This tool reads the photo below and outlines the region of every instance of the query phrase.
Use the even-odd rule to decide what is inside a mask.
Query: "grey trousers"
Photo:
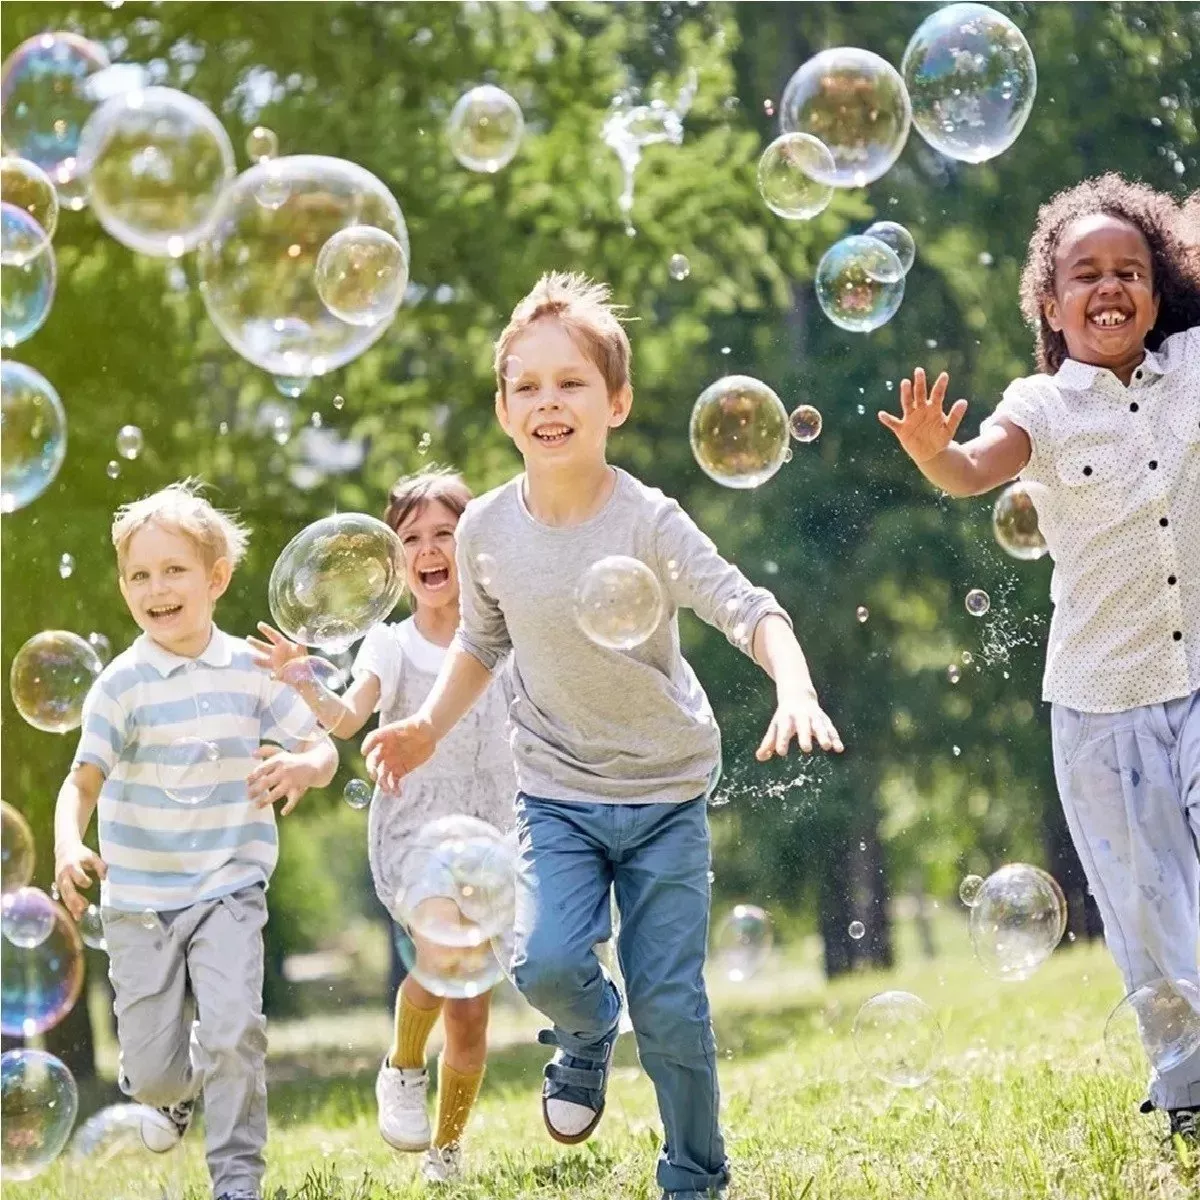
[[[133,913],[105,908],[102,914],[114,993],[120,1056],[120,1087],[138,1102],[161,1108],[204,1093],[207,1160],[215,1195],[239,1191],[258,1194],[265,1167],[263,1153],[268,1131],[265,1075],[266,1023],[261,1009],[264,960],[262,932],[267,916],[264,888],[255,886],[169,914]]]

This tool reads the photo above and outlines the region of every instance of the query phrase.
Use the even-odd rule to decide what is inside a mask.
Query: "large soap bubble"
[[[492,85],[483,85],[471,89],[462,95],[452,109],[447,126],[447,134],[452,152],[461,165],[474,172],[495,173],[510,163],[519,148],[524,128],[523,114],[517,101],[503,89]]]
[[[0,828],[0,860],[2,867],[0,878],[0,892],[6,894],[26,886],[32,877],[35,861],[34,839],[27,821],[19,811],[6,802],[0,802],[2,821]]]
[[[4,894],[0,910],[0,930],[10,943],[23,949],[34,949],[49,937],[54,927],[56,913],[54,902],[42,890],[32,887],[22,887]]]
[[[624,650],[634,648],[651,636],[661,621],[664,608],[661,588],[653,571],[638,559],[619,554],[599,559],[586,570],[577,585],[574,602],[576,619],[583,632],[595,643],[606,648]]]
[[[767,961],[773,942],[773,928],[768,914],[760,907],[749,904],[738,904],[720,921],[713,938],[714,964],[719,972],[732,982],[743,982],[755,974]]]
[[[904,296],[904,272],[900,260],[891,248],[874,237],[855,235],[840,240],[827,250],[818,265],[815,281],[817,298],[824,313],[838,327],[853,332],[867,332],[885,325],[899,308]]]
[[[100,223],[118,242],[138,252],[158,257],[177,257],[194,248],[210,229],[219,199],[235,172],[234,152],[229,137],[215,115],[202,103],[172,88],[153,87],[128,90],[109,99],[91,115],[83,131],[78,148],[79,167],[85,177],[92,206]]]
[[[0,159],[0,201],[24,211],[33,223],[22,226],[14,225],[12,241],[6,226],[0,246],[0,264],[20,267],[45,249],[56,231],[59,213],[59,198],[53,183],[43,170],[31,161],[14,156],[5,156]]]
[[[1131,1065],[1143,1054],[1158,1075],[1169,1071],[1185,1062],[1200,1050],[1200,988],[1186,979],[1171,980],[1158,978],[1136,989],[1123,998],[1110,1015],[1105,1028],[1105,1042],[1109,1052],[1126,1065]]]
[[[0,124],[4,145],[11,153],[36,163],[53,181],[63,205],[76,211],[86,203],[76,156],[83,126],[100,100],[93,85],[110,64],[105,48],[74,33],[47,32],[27,39],[10,54],[0,70]]]
[[[982,4],[964,3],[943,7],[926,18],[911,38],[900,66],[911,101],[913,122],[923,138],[943,155],[977,164],[999,155],[1015,141],[1029,117],[1036,91],[1036,66],[1030,47],[1020,30],[1009,18]]]
[[[220,333],[239,354],[274,376],[307,377],[323,375],[358,356],[385,332],[387,320],[369,326],[349,324],[331,313],[318,294],[316,266],[321,249],[342,229],[365,225],[384,230],[399,242],[408,263],[412,263],[408,234],[398,203],[384,185],[366,169],[340,159],[316,156],[294,156],[268,160],[249,169],[231,184],[220,202],[211,234],[199,245],[198,262],[203,300]]]
[[[865,1065],[879,1078],[898,1087],[911,1088],[920,1086],[928,1081],[936,1067],[942,1050],[943,1033],[934,1013],[919,997],[904,991],[893,990],[876,995],[862,1005],[854,1021],[853,1036],[856,1050]]]
[[[67,436],[65,412],[56,390],[37,370],[15,361],[5,360],[0,364],[0,512],[9,513],[24,507],[41,495],[57,475],[65,456]]]
[[[338,231],[321,250],[316,265],[318,291],[327,308],[340,319],[354,325],[368,326],[391,319],[401,304],[408,280],[407,256],[399,241],[386,231],[368,226],[354,226]]]
[[[44,1172],[60,1154],[68,1139],[78,1111],[78,1094],[75,1081],[69,1069],[55,1056],[40,1050],[23,1048],[10,1050],[0,1055],[0,1169],[6,1181],[26,1181]]]
[[[781,127],[785,132],[807,132],[821,141],[832,153],[834,170],[819,170],[814,176],[819,182],[842,187],[862,187],[884,175],[903,151],[911,119],[909,100],[902,78],[886,60],[868,51],[847,46],[824,50],[803,64],[788,81],[779,108]]]
[[[757,172],[758,190],[767,206],[778,215],[790,220],[810,219],[825,210],[832,198],[833,190],[831,185],[818,179],[828,179],[835,169],[833,157],[825,145],[809,133],[784,133],[774,140],[761,155]]]
[[[403,551],[396,533],[384,523],[365,514],[343,513],[314,522],[289,542],[275,563],[269,580],[268,601],[276,625],[291,640],[335,652],[343,650],[388,616],[399,599],[404,583]]]
[[[711,384],[695,402],[690,423],[690,442],[696,461],[711,478],[724,486],[741,489],[755,488],[768,480],[783,466],[789,452],[789,418],[781,400],[770,387],[756,379],[746,376],[726,376]]]
[[[28,1038],[36,1036],[57,1025],[73,1007],[80,993],[84,976],[84,961],[81,941],[74,922],[64,908],[46,898],[52,912],[52,923],[48,933],[33,945],[24,946],[5,940],[2,972],[0,976],[0,1032],[7,1036]],[[4,900],[10,901],[16,893],[10,893]]]
[[[221,782],[222,762],[219,747],[214,743],[202,738],[186,736],[175,740],[167,746],[158,748],[155,766],[158,785],[167,796],[177,803],[186,806],[199,805],[208,799]]]
[[[1047,960],[1061,939],[1066,929],[1067,909],[1062,891],[1053,877],[1036,867],[1021,863],[1004,865],[985,880],[971,909],[970,934],[977,959],[988,973],[1003,980],[1016,981],[1028,978]]]
[[[50,313],[56,287],[56,257],[40,225],[23,209],[3,202],[0,206],[0,242],[7,256],[21,258],[21,265],[7,266],[0,274],[0,345],[11,348],[25,341],[42,327]],[[40,251],[31,250],[35,246],[41,246]]]
[[[1048,548],[1040,529],[1032,488],[1024,483],[1017,482],[1009,485],[998,496],[993,508],[992,524],[995,540],[1008,555],[1019,560],[1035,560],[1045,556]]]
[[[13,658],[10,671],[10,692],[17,711],[33,727],[46,732],[65,733],[80,726],[83,705],[89,690],[103,668],[95,649],[82,637],[68,631],[52,630],[38,633],[24,643]]]

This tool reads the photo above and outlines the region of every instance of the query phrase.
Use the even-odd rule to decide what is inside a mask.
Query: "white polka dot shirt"
[[[1042,532],[1055,565],[1050,591],[1053,605],[1043,692],[1046,700],[1087,712],[1116,712],[1186,696],[1200,688],[1200,326],[1169,337],[1157,353],[1148,352],[1126,388],[1110,371],[1068,359],[1054,376],[1037,375],[1012,382],[990,420],[1003,416],[1027,431],[1034,449],[1020,477],[1030,485]]]

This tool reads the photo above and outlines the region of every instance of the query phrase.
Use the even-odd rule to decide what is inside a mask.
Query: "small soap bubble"
[[[744,982],[758,972],[767,960],[773,943],[773,929],[769,915],[760,907],[749,904],[738,904],[721,921],[716,930],[713,942],[714,958],[717,971],[733,982]]]
[[[670,259],[668,265],[668,271],[672,279],[676,281],[683,281],[690,275],[691,269],[689,259],[682,254],[673,254]]]
[[[72,555],[68,553],[63,553],[60,557],[58,565],[58,572],[61,578],[65,580],[69,578],[73,575],[75,568],[75,561]]]
[[[902,225],[893,221],[877,221],[866,229],[864,236],[873,237],[888,246],[894,253],[900,264],[902,275],[907,275],[915,260],[916,246],[911,233]],[[895,281],[886,273],[879,277],[885,282]]]
[[[110,460],[106,466],[105,471],[107,477],[112,480],[118,479],[121,473],[120,463],[115,460]]]
[[[836,243],[825,252],[818,265],[815,280],[817,299],[824,313],[837,327],[853,332],[867,332],[885,325],[899,308],[904,296],[904,273],[899,259],[891,248],[873,237],[853,235]]]
[[[41,1050],[22,1048],[6,1051],[0,1058],[0,1119],[3,1177],[7,1182],[31,1180],[48,1169],[66,1145],[78,1111],[78,1090],[70,1070],[56,1057]]]
[[[850,923],[848,927],[848,933],[851,939],[856,940],[861,940],[865,935],[866,930],[863,922],[856,920]]]
[[[971,909],[970,924],[971,939],[977,959],[988,973],[1003,980],[1023,980],[1032,975],[1050,956],[1065,932],[1067,917],[1066,901],[1059,886],[1050,874],[1028,864],[1014,863],[1000,868],[985,880]]]
[[[337,231],[323,246],[318,257],[315,272],[316,284],[321,300],[334,316],[352,325],[373,326],[391,319],[401,305],[409,276],[407,255],[399,240],[386,230],[364,225],[358,225]]]
[[[757,173],[758,190],[764,202],[774,213],[788,220],[805,220],[813,218],[826,209],[834,193],[828,177],[834,172],[834,160],[829,150],[821,141],[807,133],[793,132],[781,135],[766,148],[760,158]]]
[[[768,98],[765,98],[762,103],[763,113],[769,118],[775,116],[775,105],[772,99]]]
[[[36,889],[25,889],[4,895],[6,943],[3,954],[3,971],[0,975],[0,1032],[9,1037],[32,1038],[57,1025],[70,1011],[79,995],[84,975],[82,946],[74,922],[63,908],[43,893],[30,897]],[[17,896],[21,896],[22,913],[9,907]],[[8,938],[10,924],[19,940],[15,942]],[[32,913],[26,924],[23,912]]]
[[[107,665],[112,657],[112,650],[110,640],[102,633],[93,630],[87,637],[87,642],[92,648],[103,665]]]
[[[869,618],[869,609],[865,605],[861,605],[856,608],[855,614],[858,623],[865,624]]]
[[[3,436],[0,440],[0,512],[9,513],[25,507],[40,496],[55,478],[65,458],[67,429],[65,413],[57,392],[39,372],[18,362],[6,359],[0,363],[0,388]]]
[[[961,658],[964,665],[970,665],[974,662],[974,657],[971,651],[965,649],[962,653]]]
[[[520,377],[524,369],[523,361],[518,356],[510,354],[505,357],[502,363],[501,372],[503,379],[509,383],[515,383]]]
[[[369,783],[360,779],[352,779],[345,786],[343,793],[343,799],[352,809],[362,810],[368,807],[371,802],[373,791]]]
[[[978,901],[980,892],[983,886],[984,881],[982,877],[976,874],[967,874],[960,883],[958,892],[960,900],[966,907],[973,908]]]
[[[1040,531],[1037,512],[1030,487],[1020,482],[1011,484],[1000,493],[993,508],[992,526],[995,539],[1002,549],[1014,559],[1029,561],[1039,559],[1047,553],[1047,545]]]
[[[856,1050],[867,1068],[880,1079],[897,1087],[916,1088],[927,1082],[936,1068],[942,1052],[943,1034],[932,1010],[918,996],[902,991],[888,991],[873,997],[863,1004],[854,1021],[853,1034]]]
[[[333,398],[332,403],[334,409],[340,411],[344,408],[345,402],[344,397],[337,393]]]
[[[807,443],[814,441],[820,434],[822,429],[822,416],[816,408],[810,405],[803,404],[796,407],[790,415],[789,420],[789,429],[792,437],[798,442]]]
[[[257,163],[276,157],[279,150],[278,135],[268,127],[257,125],[247,135],[245,146],[246,153],[252,162]]]
[[[52,239],[57,227],[59,212],[59,198],[51,179],[36,163],[14,156],[6,155],[0,159],[0,197],[3,203],[24,211],[31,220],[12,227],[13,239],[9,240],[10,229],[5,227],[5,236],[0,243],[0,264],[7,266],[22,266],[43,251]]]
[[[577,586],[575,596],[575,617],[582,631],[596,644],[609,649],[628,650],[638,646],[653,634],[663,616],[663,598],[657,577],[643,562],[631,557],[616,555],[600,559],[585,571]]]
[[[310,376],[274,376],[273,385],[278,393],[288,399],[299,399],[311,384],[312,380]],[[276,414],[272,419],[272,431],[276,441],[281,445],[286,444],[290,437],[291,425],[291,414]],[[282,428],[286,432],[280,441],[279,432]]]
[[[6,894],[26,886],[32,877],[35,861],[34,843],[32,832],[24,816],[8,802],[0,802],[2,817],[0,829],[0,891]]]
[[[160,749],[156,766],[159,785],[168,797],[181,805],[194,806],[202,803],[210,797],[221,781],[221,755],[217,745],[202,738],[183,737]]]
[[[986,614],[990,608],[990,598],[987,592],[975,587],[967,592],[964,603],[969,614],[975,617],[980,617]]]
[[[142,451],[144,440],[142,430],[134,425],[125,425],[119,430],[116,440],[116,447],[119,454],[127,460],[136,460]]]
[[[956,684],[960,682],[961,676],[960,668],[955,664],[951,664],[947,666],[946,673],[949,684]]]
[[[978,261],[981,266],[989,266],[993,265],[994,261],[993,255],[989,252],[983,250],[978,256]]]
[[[90,903],[78,922],[81,939],[86,946],[94,949],[107,950],[107,946],[100,911],[97,905]]]
[[[85,697],[104,666],[94,650],[82,637],[68,631],[54,630],[40,632],[26,641],[14,656],[10,670],[10,692],[17,711],[33,727],[45,732],[64,733],[79,727]]]
[[[322,414],[318,411],[314,410],[310,415],[309,424],[313,429],[319,429],[323,427],[324,421]]]
[[[475,560],[476,576],[481,584],[485,587],[490,586],[495,575],[496,561],[493,555],[482,552],[477,555]]]
[[[6,203],[0,203],[0,257],[22,257],[21,265],[7,267],[0,276],[0,346],[10,349],[26,341],[41,328],[49,316],[56,290],[57,268],[54,247],[46,243],[43,230],[25,210]],[[41,245],[41,250],[32,250],[35,245]]]
[[[45,893],[36,888],[26,886],[4,894],[0,911],[0,927],[5,938],[15,946],[25,949],[32,949],[42,944],[50,935],[55,925],[55,904]]]
[[[696,400],[691,417],[689,431],[691,446],[696,461],[710,478],[727,487],[741,489],[755,488],[773,477],[783,464],[788,447],[789,421],[787,412],[777,394],[765,384],[749,376],[735,375],[716,380]]]
[[[461,96],[452,110],[448,121],[447,132],[451,150],[461,165],[472,171],[486,173],[495,173],[507,165],[518,151],[524,130],[524,117],[516,100],[501,88],[489,84],[473,88]]]
[[[952,745],[952,753],[954,757],[960,757],[962,752],[960,747],[957,745]]]
[[[432,444],[432,435],[427,431],[422,433],[417,445],[417,452],[419,456],[424,457],[427,455]]]

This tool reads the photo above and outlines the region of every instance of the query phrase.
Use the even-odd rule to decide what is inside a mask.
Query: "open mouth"
[[[548,424],[533,430],[533,436],[539,443],[549,446],[561,445],[570,437],[573,432],[572,428],[562,424]]]
[[[1107,329],[1118,328],[1128,323],[1132,318],[1132,314],[1119,309],[1110,308],[1098,310],[1087,315],[1089,322],[1101,328]]]
[[[176,605],[168,605],[152,606],[147,610],[149,617],[153,620],[167,620],[177,615],[182,612],[182,605],[174,604]]]
[[[418,577],[422,585],[430,591],[436,591],[448,585],[450,578],[449,569],[444,567],[418,571]]]

